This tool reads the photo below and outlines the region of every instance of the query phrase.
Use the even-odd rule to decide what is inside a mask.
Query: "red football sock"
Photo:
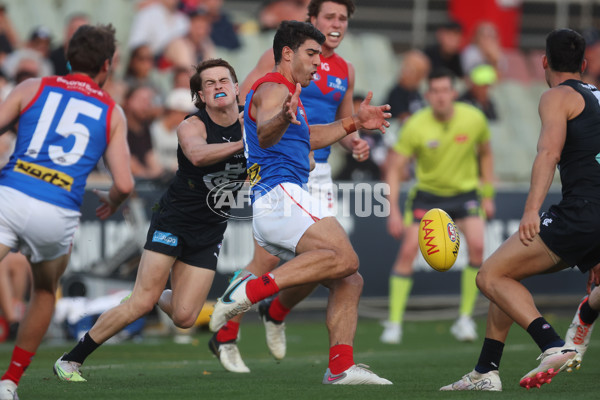
[[[217,332],[216,338],[218,342],[223,343],[234,341],[236,340],[239,332],[240,323],[235,322],[230,320]]]
[[[335,345],[330,348],[329,359],[329,366],[330,372],[334,375],[341,373],[349,368],[355,364],[353,358],[353,347],[349,345],[339,344],[341,345]]]
[[[269,310],[269,315],[271,319],[278,322],[282,322],[291,310],[282,305],[282,304],[277,296],[271,303]]]
[[[13,352],[11,362],[7,371],[1,378],[3,380],[11,380],[17,384],[18,384],[22,376],[27,368],[30,364],[35,353],[29,352],[15,345]]]
[[[254,304],[277,293],[279,289],[271,273],[269,273],[255,279],[249,280],[246,286],[246,293],[251,302]]]

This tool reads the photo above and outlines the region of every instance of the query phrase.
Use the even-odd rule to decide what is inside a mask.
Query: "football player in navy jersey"
[[[73,237],[79,223],[80,209],[87,177],[103,154],[114,182],[108,191],[96,191],[101,203],[95,212],[99,218],[104,219],[112,215],[133,190],[134,184],[129,165],[130,154],[126,138],[126,122],[122,110],[101,88],[109,75],[115,48],[115,32],[112,26],[94,26],[84,25],[77,30],[70,41],[67,56],[73,72],[68,75],[29,79],[18,85],[0,105],[0,127],[5,128],[18,120],[17,143],[10,159],[0,174],[0,259],[13,248],[17,248],[28,257],[33,272],[33,290],[29,305],[20,325],[10,365],[0,382],[0,400],[17,398],[16,389],[20,379],[31,361],[50,323],[54,309],[57,284],[68,263]]]
[[[569,29],[556,29],[546,36],[546,50],[542,63],[549,88],[540,98],[539,111],[542,126],[532,169],[531,185],[518,230],[503,243],[483,264],[477,277],[477,285],[490,301],[485,338],[476,367],[457,381],[441,388],[441,390],[503,390],[498,370],[505,342],[513,322],[525,329],[541,350],[540,364],[520,378],[520,386],[530,389],[549,383],[559,371],[570,370],[580,364],[581,358],[574,341],[565,342],[539,312],[529,291],[520,281],[528,277],[558,271],[576,265],[581,272],[598,272],[596,267],[600,260],[600,148],[600,93],[596,87],[581,81],[587,62],[584,58],[586,40],[578,33]],[[562,200],[544,212],[540,212],[558,166],[562,188]]]
[[[183,121],[177,130],[179,144],[177,152],[179,168],[174,179],[154,209],[134,287],[130,296],[119,305],[103,313],[75,347],[56,361],[54,371],[62,381],[85,381],[79,370],[80,366],[95,349],[126,326],[151,311],[156,303],[181,328],[192,327],[200,313],[213,280],[228,218],[229,203],[220,201],[214,194],[233,195],[241,188],[246,178],[246,162],[243,152],[242,132],[237,97],[239,91],[234,69],[223,59],[210,59],[199,64],[190,80],[191,93],[198,111]],[[164,290],[170,275],[172,289]],[[240,365],[240,373],[245,366]]]

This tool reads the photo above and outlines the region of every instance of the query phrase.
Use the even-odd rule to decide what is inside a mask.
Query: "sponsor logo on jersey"
[[[328,87],[334,89],[344,92],[347,90],[343,80],[338,77],[330,76],[328,76]]]
[[[247,172],[251,187],[253,186],[261,180],[260,172],[261,166],[256,163],[255,162],[252,166],[247,169]]]
[[[156,230],[153,235],[152,242],[162,243],[163,244],[174,247],[177,246],[178,242],[178,237],[170,233]]]
[[[438,147],[439,147],[439,141],[435,140],[431,140],[426,143],[426,147],[430,149],[434,149]]]
[[[56,186],[64,189],[70,192],[74,179],[69,175],[62,172],[33,163],[27,162],[20,159],[17,159],[16,163],[13,169],[15,171],[26,175],[49,183]]]
[[[458,134],[454,139],[455,142],[458,143],[463,143],[467,142],[468,138],[468,135],[466,134]]]

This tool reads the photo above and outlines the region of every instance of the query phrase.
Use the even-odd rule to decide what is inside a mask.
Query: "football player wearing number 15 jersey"
[[[109,74],[115,49],[115,32],[112,26],[95,26],[84,25],[78,29],[70,41],[67,54],[73,73],[63,77],[55,76],[27,80],[18,85],[0,106],[0,129],[4,130],[18,119],[17,140],[14,153],[0,175],[0,258],[4,258],[12,248],[18,248],[30,261],[33,274],[33,288],[29,306],[20,325],[10,365],[0,382],[0,400],[17,398],[16,391],[20,379],[31,361],[47,330],[54,310],[55,294],[59,279],[67,266],[74,233],[79,223],[80,209],[87,177],[103,154],[114,182],[108,191],[96,191],[101,203],[95,212],[99,218],[104,219],[112,215],[133,190],[134,183],[129,166],[130,155],[126,137],[126,122],[122,111],[101,88]]]

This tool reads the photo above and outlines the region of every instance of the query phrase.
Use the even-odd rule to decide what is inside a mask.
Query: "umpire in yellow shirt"
[[[486,118],[480,110],[470,105],[456,101],[457,93],[454,87],[454,77],[451,71],[444,69],[436,69],[429,75],[426,96],[429,106],[412,115],[403,126],[399,139],[390,154],[386,179],[390,187],[390,213],[387,224],[388,233],[397,239],[402,239],[402,245],[391,272],[389,294],[389,317],[380,340],[385,343],[400,343],[402,335],[402,321],[407,301],[412,285],[413,263],[418,251],[418,228],[420,220],[429,209],[437,207],[443,209],[455,220],[467,244],[469,264],[462,272],[459,317],[450,330],[458,341],[472,341],[478,338],[472,315],[478,293],[475,281],[478,269],[483,262],[484,232],[484,214],[489,218],[494,216],[493,158],[490,142],[490,133]],[[405,215],[403,219],[399,204],[399,196],[402,173],[414,157],[416,164],[416,184],[411,189],[405,205]]]

